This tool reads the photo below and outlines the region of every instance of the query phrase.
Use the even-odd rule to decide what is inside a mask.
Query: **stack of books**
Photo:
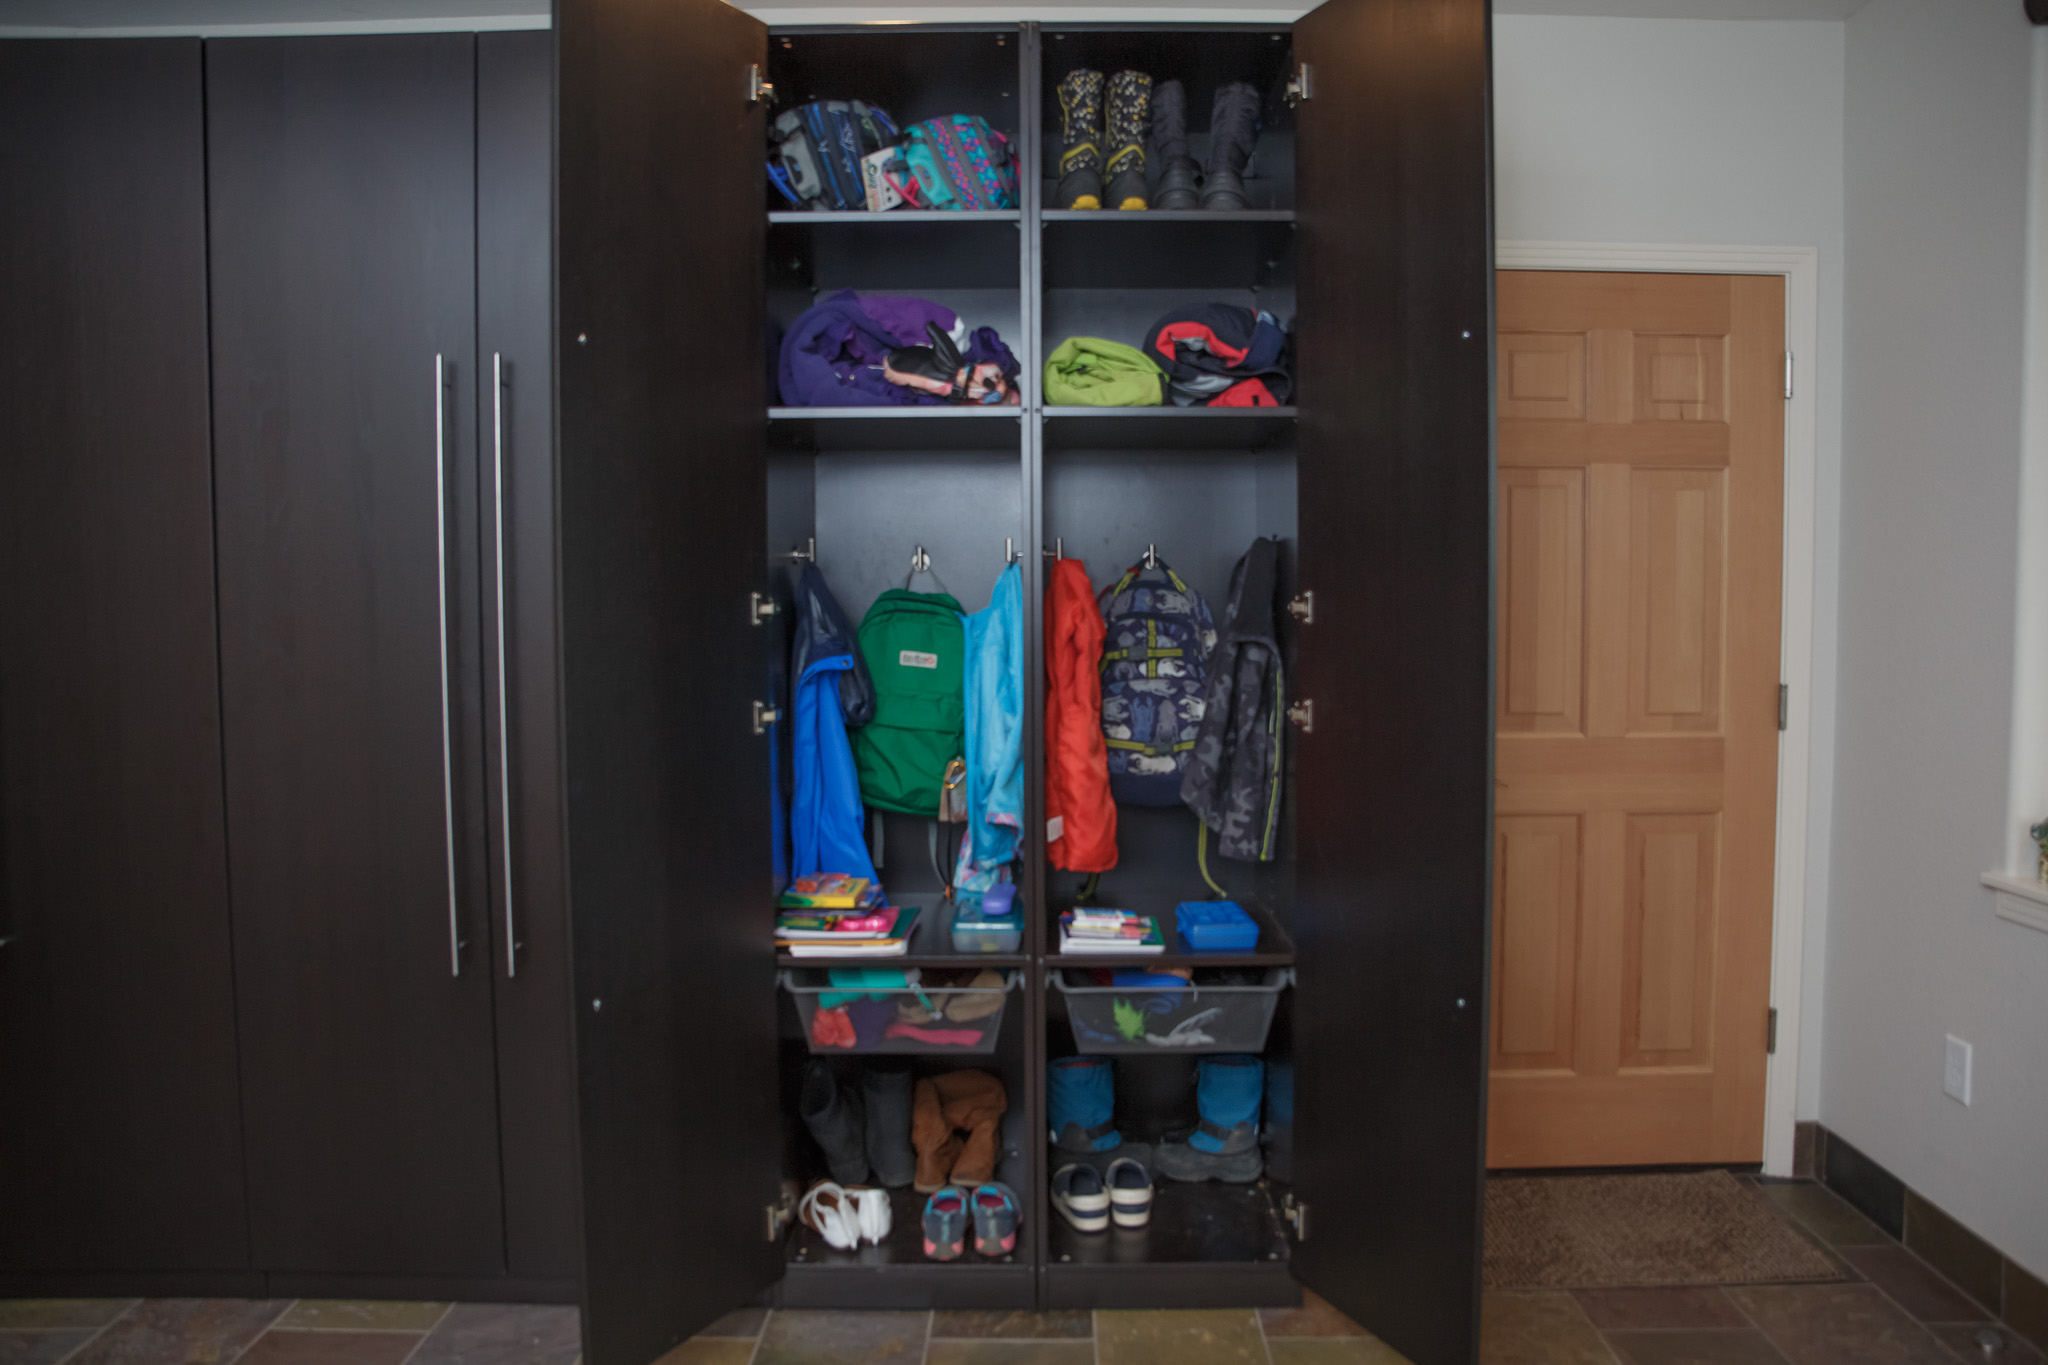
[[[1164,952],[1165,942],[1157,918],[1115,909],[1079,908],[1062,913],[1060,923],[1060,954],[1150,955]]]
[[[905,955],[918,914],[918,907],[889,907],[881,887],[864,878],[829,875],[799,878],[782,897],[776,932],[776,947],[794,958],[892,957]]]

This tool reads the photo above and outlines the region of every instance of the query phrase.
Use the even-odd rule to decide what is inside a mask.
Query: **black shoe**
[[[1200,168],[1187,151],[1184,88],[1179,80],[1169,80],[1154,86],[1151,99],[1151,131],[1149,152],[1161,175],[1150,204],[1157,210],[1193,210],[1200,207],[1198,188]]]
[[[1225,85],[1217,90],[1211,120],[1209,161],[1205,172],[1201,208],[1212,211],[1242,211],[1249,207],[1244,191],[1243,176],[1255,146],[1262,103],[1254,86],[1240,82]]]
[[[1059,183],[1055,197],[1056,209],[1100,209],[1102,201],[1103,74],[1089,69],[1070,70],[1057,87],[1063,122]]]
[[[1148,207],[1145,145],[1150,126],[1151,77],[1144,73],[1127,70],[1116,73],[1107,83],[1106,113],[1107,149],[1106,172],[1109,178],[1107,206],[1122,210],[1142,210]]]
[[[911,1186],[915,1171],[915,1155],[911,1139],[913,1098],[913,1084],[910,1070],[900,1067],[870,1066],[863,1072],[863,1105],[865,1112],[865,1153],[875,1183],[892,1189]]]

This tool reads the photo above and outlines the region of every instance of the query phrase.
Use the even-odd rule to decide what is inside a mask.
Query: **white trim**
[[[1995,911],[2000,918],[2048,933],[2048,884],[1998,873],[1983,873],[1980,879],[1983,885],[1994,890]]]
[[[1802,971],[1805,944],[1809,798],[1812,760],[1813,640],[1815,610],[1816,474],[1818,444],[1819,252],[1813,247],[1536,242],[1500,242],[1495,263],[1501,269],[1620,271],[1778,275],[1786,279],[1786,343],[1798,363],[1794,391],[1786,410],[1781,678],[1790,689],[1786,728],[1780,742],[1771,998],[1778,1015],[1777,1048],[1767,1070],[1764,1172],[1776,1176],[1792,1175],[1802,1020]]]
[[[546,30],[553,26],[550,13],[447,18],[391,18],[367,20],[327,20],[244,23],[201,23],[119,26],[58,26],[0,25],[0,39],[183,37],[247,37]]]

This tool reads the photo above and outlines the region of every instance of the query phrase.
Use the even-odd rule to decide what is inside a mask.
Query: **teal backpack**
[[[902,155],[916,180],[924,208],[944,210],[1011,209],[1017,207],[1017,172],[1005,138],[983,119],[972,115],[951,115],[916,123],[905,131],[901,145]]]
[[[940,816],[940,795],[949,764],[964,754],[963,662],[965,637],[958,601],[946,592],[920,593],[897,587],[881,594],[858,628],[859,647],[874,684],[874,719],[849,733],[863,801],[869,807],[935,819]]]

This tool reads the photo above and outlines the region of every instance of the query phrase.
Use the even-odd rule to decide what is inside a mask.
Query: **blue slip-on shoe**
[[[944,1261],[958,1259],[964,1252],[970,1224],[968,1193],[958,1186],[946,1186],[933,1193],[927,1201],[922,1218],[924,1254],[930,1259]]]
[[[1115,1225],[1124,1228],[1141,1228],[1149,1223],[1153,1199],[1153,1184],[1150,1174],[1140,1162],[1129,1158],[1119,1158],[1109,1165],[1106,1175],[1107,1192]]]
[[[1111,1199],[1100,1172],[1091,1165],[1077,1163],[1063,1166],[1054,1172],[1051,1182],[1051,1195],[1054,1208],[1074,1227],[1081,1232],[1098,1232],[1106,1230],[1110,1223]]]
[[[1012,1189],[1001,1182],[979,1185],[972,1194],[972,1219],[977,1253],[985,1257],[994,1258],[1011,1254],[1015,1250],[1021,1214],[1020,1202]]]

